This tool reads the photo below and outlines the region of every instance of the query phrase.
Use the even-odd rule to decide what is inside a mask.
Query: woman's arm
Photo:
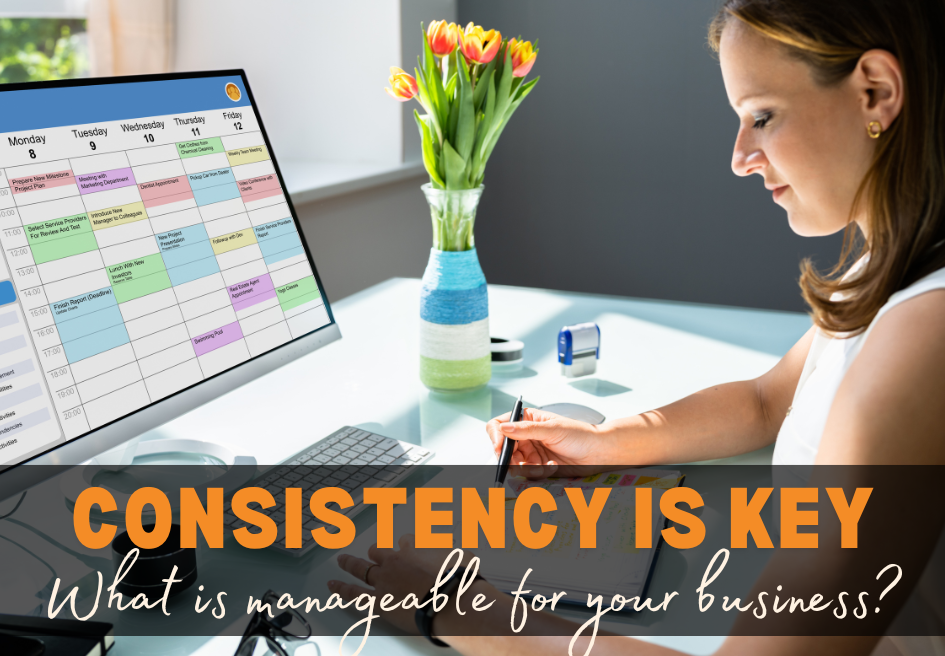
[[[508,414],[490,421],[486,429],[498,454],[505,435],[518,441],[512,463],[532,466],[525,470],[530,477],[550,476],[556,467],[562,465],[647,465],[715,459],[753,451],[774,441],[791,402],[816,330],[812,327],[772,369],[757,379],[724,384],[703,390],[661,408],[630,417],[610,421],[598,426],[541,413],[526,414],[525,421],[513,424],[507,423]],[[548,468],[549,461],[556,463]]]

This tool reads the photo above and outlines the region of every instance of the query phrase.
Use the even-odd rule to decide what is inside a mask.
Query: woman
[[[740,121],[731,167],[738,176],[760,175],[796,233],[810,237],[848,231],[843,258],[831,275],[824,277],[804,263],[800,283],[816,325],[768,372],[757,379],[715,386],[654,411],[595,426],[534,410],[526,411],[523,422],[510,424],[506,415],[492,420],[486,427],[497,453],[505,435],[517,441],[513,459],[532,478],[553,474],[560,466],[675,463],[738,455],[774,443],[775,464],[945,464],[945,176],[945,39],[945,3],[941,0],[728,0],[710,27],[710,43],[718,51],[728,98]],[[343,568],[371,585],[398,598],[433,578],[434,559],[420,557],[407,542],[398,553],[370,551],[374,563],[348,556],[338,558]],[[876,647],[877,638],[729,637],[722,652],[799,653],[829,649],[832,653],[867,654]],[[465,653],[567,651],[568,638],[466,637],[443,638]],[[494,614],[470,613],[461,618],[446,611],[434,620],[433,631],[448,637],[468,632],[488,633],[489,622],[508,622],[510,601],[501,599]],[[621,637],[595,644],[596,652],[664,653],[670,650]],[[352,598],[365,589],[333,581],[330,588]],[[413,617],[392,618],[410,629]],[[538,621],[561,623],[550,615]],[[472,588],[489,589],[481,580]]]

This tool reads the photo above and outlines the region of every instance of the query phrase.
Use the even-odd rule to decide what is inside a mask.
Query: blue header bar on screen
[[[251,106],[250,100],[240,76],[215,77],[100,84],[4,91],[0,84],[0,133],[76,125],[214,110],[229,107]],[[239,89],[239,99],[235,101],[227,95],[226,88],[231,82]]]

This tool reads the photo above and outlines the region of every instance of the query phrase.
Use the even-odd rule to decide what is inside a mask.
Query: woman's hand
[[[510,474],[525,476],[529,478],[541,478],[556,475],[567,476],[585,475],[612,468],[615,463],[613,439],[606,425],[596,425],[571,419],[537,409],[525,408],[520,422],[510,423],[510,412],[491,420],[486,427],[497,457],[501,454],[504,435],[516,441],[511,463]]]
[[[364,582],[373,589],[335,580],[327,582],[329,590],[340,595],[345,602],[354,599],[362,594],[374,594],[379,602],[385,594],[392,594],[394,599],[391,605],[401,602],[409,593],[413,593],[421,602],[433,586],[445,560],[452,550],[446,549],[415,549],[414,535],[405,535],[399,539],[399,550],[378,548],[375,543],[368,551],[368,560],[345,554],[338,555],[338,562],[342,569]],[[393,611],[381,613],[381,617],[403,630],[413,634],[417,633],[415,618],[416,609],[397,608]],[[461,572],[473,555],[466,549],[461,567]],[[480,587],[486,585],[482,580],[475,584]],[[495,590],[490,598],[494,598],[500,594]],[[453,605],[448,604],[444,611]],[[476,593],[483,591],[477,588]]]

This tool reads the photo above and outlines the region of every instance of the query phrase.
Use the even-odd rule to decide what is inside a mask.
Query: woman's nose
[[[761,173],[767,164],[767,160],[763,150],[753,143],[753,140],[745,136],[743,132],[740,132],[735,143],[732,160],[732,169],[735,174],[741,176],[746,176],[756,173]]]

